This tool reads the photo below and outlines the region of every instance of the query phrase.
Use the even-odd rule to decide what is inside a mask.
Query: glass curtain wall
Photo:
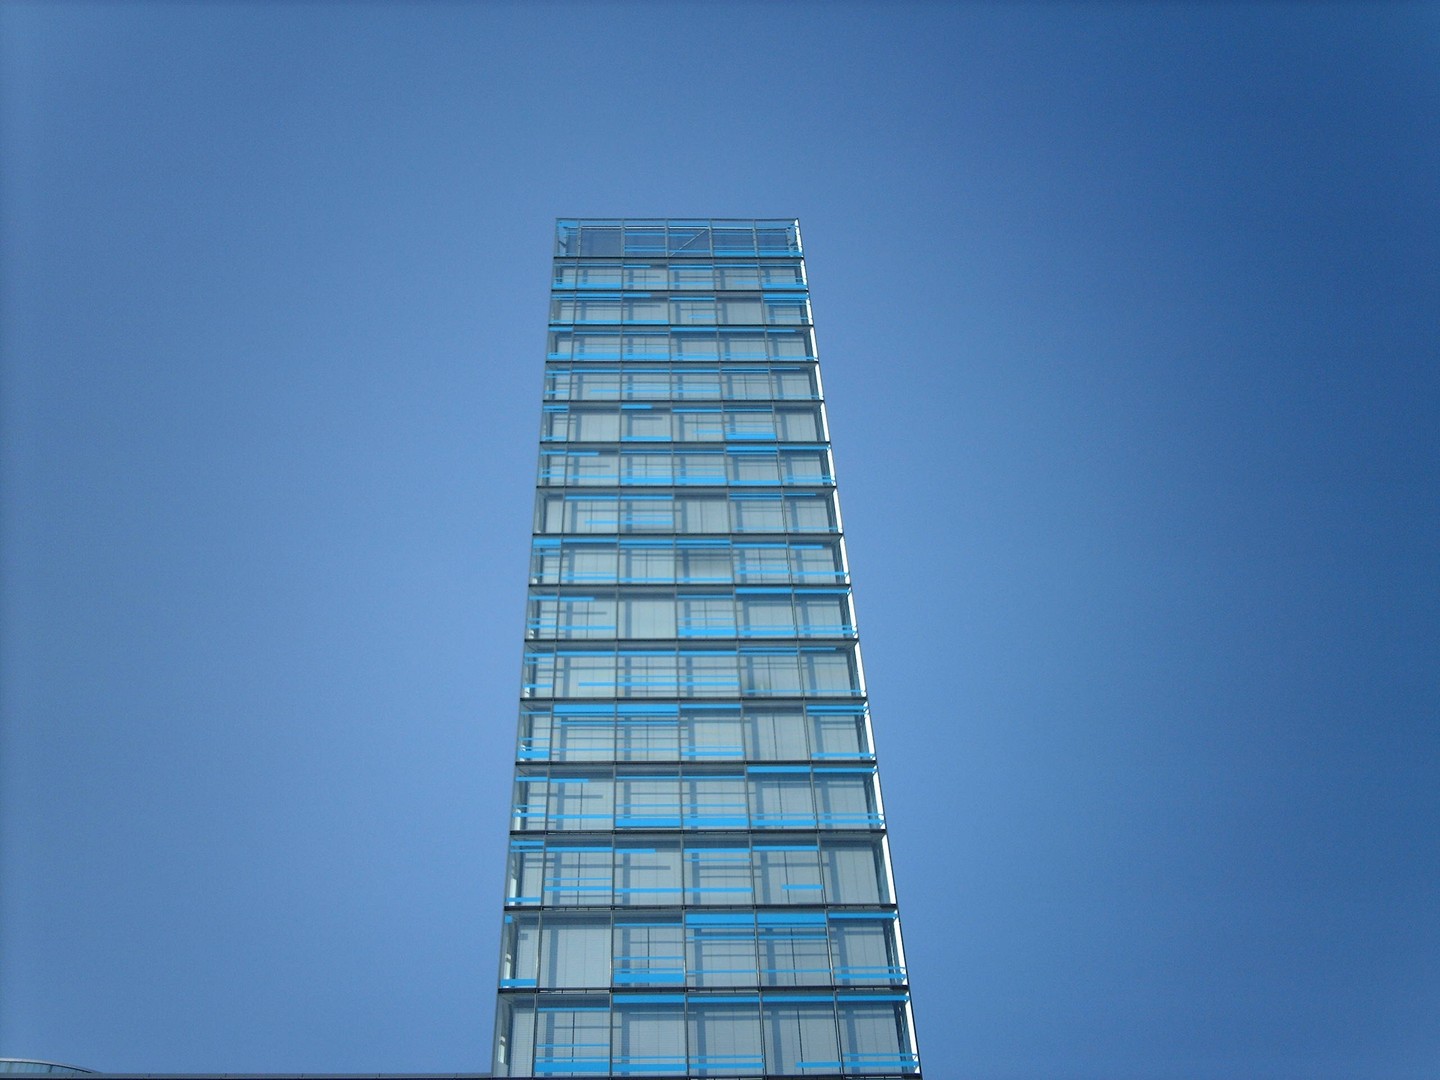
[[[493,1065],[495,1076],[820,1077],[920,1075],[798,224],[795,220],[563,219],[556,232]]]

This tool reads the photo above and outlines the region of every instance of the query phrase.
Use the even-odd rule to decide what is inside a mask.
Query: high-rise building
[[[563,219],[557,224],[493,1067],[497,1076],[880,1077],[920,1074],[798,223],[793,220]]]

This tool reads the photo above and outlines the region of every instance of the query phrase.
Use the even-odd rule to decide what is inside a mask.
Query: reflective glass
[[[867,1080],[918,1072],[850,595],[798,228],[793,220],[592,219],[558,221],[531,556],[494,1055],[496,1076],[694,1076],[736,1078],[845,1075]]]

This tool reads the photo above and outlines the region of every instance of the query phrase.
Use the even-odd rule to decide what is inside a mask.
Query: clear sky
[[[10,3],[0,10],[0,300],[3,586],[0,650],[0,1051],[120,1071],[468,1071],[487,1067],[553,219],[557,216],[799,216],[804,232],[923,1055],[935,1080],[1431,1079],[1440,1069],[1440,14],[1437,5],[114,3]]]

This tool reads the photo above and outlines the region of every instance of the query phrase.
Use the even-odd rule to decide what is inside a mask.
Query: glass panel
[[[739,263],[725,263],[717,267],[717,279],[720,283],[718,287],[726,290],[759,289],[761,282],[761,271],[757,264],[741,262]]]
[[[812,375],[808,371],[786,370],[776,372],[776,396],[785,399],[808,399],[816,396]]]
[[[677,521],[676,506],[669,496],[651,497],[631,496],[619,500],[618,528],[623,533],[666,532],[675,531]],[[591,522],[597,525],[600,519],[592,515]]]
[[[717,321],[717,307],[714,298],[686,297],[671,298],[669,310],[670,321],[677,325],[715,325]]]
[[[543,831],[546,827],[546,817],[548,782],[543,775],[523,775],[517,775],[514,787],[511,828],[515,831]]]
[[[550,778],[548,827],[557,830],[609,830],[613,823],[613,784],[609,776],[601,773],[594,773],[587,776],[555,776]]]
[[[685,1037],[686,1033],[683,997],[677,995],[673,1003],[632,1003],[620,996],[615,996],[611,1072],[612,1076],[652,1075],[659,1073],[683,1073],[686,1062]]]
[[[679,784],[679,777],[638,776],[617,778],[616,787],[617,802],[615,822],[616,828],[677,828],[681,825]]]
[[[552,741],[552,717],[549,709],[526,706],[521,709],[517,748],[517,761],[541,761],[550,759],[553,750]]]
[[[602,714],[558,715],[555,720],[552,737],[552,759],[558,761],[590,761],[611,760],[614,755],[614,721],[608,710]]]
[[[848,841],[830,840],[823,846],[822,861],[825,880],[825,899],[830,904],[872,904],[889,902],[888,888],[885,882],[881,852],[879,841]]]
[[[912,1073],[918,1071],[918,1063],[908,1029],[907,1012],[903,1001],[887,1002],[847,1000],[842,996],[838,1003],[838,1013],[842,1059],[846,1073],[871,1075]]]
[[[540,841],[516,841],[509,854],[507,868],[506,904],[538,904],[542,902],[542,884],[544,879],[545,853],[539,846],[521,846],[522,843],[539,845]]]
[[[578,264],[575,273],[575,282],[578,288],[612,288],[619,287],[623,281],[621,265],[617,263],[587,263]]]
[[[726,460],[724,454],[718,451],[688,451],[675,454],[675,475],[677,484],[710,485],[722,485],[726,483]]]
[[[569,415],[568,435],[563,436],[573,441],[615,441],[620,435],[619,416],[613,410],[584,408],[573,410]],[[563,418],[565,414],[548,414],[553,417]]]
[[[773,330],[768,336],[770,355],[777,359],[787,360],[814,359],[815,353],[809,330]]]
[[[652,917],[641,921],[622,916],[615,924],[613,980],[616,987],[647,985],[683,985],[685,981],[685,955],[684,930],[678,918]]]
[[[673,395],[677,400],[690,400],[717,399],[721,396],[719,374],[713,371],[699,371],[695,372],[677,372],[675,376]]]
[[[763,1054],[758,1005],[699,1000],[691,1004],[689,1015],[689,1073],[698,1076],[724,1075],[729,1076],[758,1073],[763,1069]]]
[[[818,850],[812,846],[788,845],[760,845],[755,846],[756,901],[762,904],[815,904],[822,901],[822,887]]]
[[[583,257],[617,256],[622,254],[620,228],[598,228],[590,227],[580,229],[579,254]]]
[[[815,748],[814,756],[818,759],[832,758],[865,757],[870,755],[864,715],[834,715],[818,714],[811,717],[812,732]]]
[[[761,268],[761,282],[763,286],[768,287],[805,286],[800,262],[775,262],[771,261],[764,264]]]
[[[650,595],[624,598],[619,602],[619,636],[626,639],[663,638],[669,639],[676,636],[675,599],[670,595]]]
[[[612,852],[608,844],[550,846],[545,852],[545,873],[543,885],[543,902],[550,906],[610,905],[612,889]]]
[[[772,532],[776,533],[785,531],[785,526],[782,501],[778,498],[737,497],[732,500],[735,531],[758,533]]]
[[[685,899],[686,903],[711,905],[746,904],[753,902],[750,851],[743,841],[719,840],[712,843],[688,841],[685,852]]]
[[[616,676],[614,656],[608,652],[576,653],[555,656],[554,664],[553,687],[550,696],[576,698],[591,698],[611,696],[615,693]]]
[[[671,434],[671,419],[668,410],[637,406],[633,407],[627,406],[621,414],[620,435],[623,440],[652,441],[669,441]]]
[[[756,583],[770,581],[786,581],[789,576],[789,567],[784,544],[736,544],[735,549],[735,577],[738,582]]]
[[[734,225],[716,225],[712,231],[712,241],[715,255],[744,254],[755,255],[755,242],[751,227]]]
[[[674,653],[669,651],[655,651],[623,650],[617,658],[616,669],[616,694],[622,697],[666,697],[675,695],[677,687]]]
[[[539,952],[539,915],[506,914],[504,921],[500,983],[500,987],[535,987],[537,978],[537,960]]]
[[[849,615],[848,599],[842,595],[820,595],[800,593],[795,596],[796,620],[801,636],[824,637],[851,636],[854,631]]]
[[[542,926],[540,954],[540,986],[548,988],[603,988],[609,985],[611,964],[610,949],[610,924],[608,916],[575,916],[548,914]]]
[[[628,450],[621,455],[620,464],[620,483],[628,485],[668,485],[672,480],[671,457],[668,452],[644,453]],[[664,420],[668,425],[668,415]]]
[[[768,354],[765,333],[758,331],[734,330],[724,330],[718,336],[718,342],[720,358],[725,361],[745,361],[766,359]]]
[[[827,930],[823,913],[791,914],[761,913],[758,917],[758,943],[761,980],[764,986],[782,986],[828,985],[833,981],[830,967]]]
[[[560,548],[556,545],[541,546],[538,542],[532,548],[531,573],[531,583],[558,583],[560,570]]]
[[[752,820],[756,828],[816,828],[816,814],[812,799],[810,778],[807,773],[768,774],[752,772],[750,777]]]
[[[728,582],[731,578],[729,549],[723,543],[704,546],[681,546],[676,550],[679,561],[678,580],[687,584],[721,583]]]
[[[802,442],[814,441],[821,438],[817,411],[811,408],[782,407],[776,410],[775,428],[780,438],[787,441]]]
[[[740,660],[741,692],[748,696],[785,696],[799,694],[800,686],[795,655],[792,651],[779,649],[768,651],[747,648],[741,651]]]
[[[723,533],[728,531],[728,517],[726,499],[718,497],[688,495],[676,498],[675,531],[689,534],[712,533]]]
[[[677,623],[678,634],[682,637],[735,637],[734,603],[729,596],[702,596],[682,596],[676,601],[678,610]]]
[[[710,333],[687,333],[674,335],[672,342],[674,360],[684,362],[715,362],[719,355],[716,337]]]
[[[682,893],[680,847],[677,841],[618,842],[615,853],[615,904],[650,906],[677,903]]]
[[[764,302],[764,322],[773,325],[801,325],[809,322],[807,305],[803,297],[771,298],[767,297]]]
[[[778,462],[772,453],[732,453],[729,458],[730,474],[731,482],[738,485],[773,485],[779,483],[780,478]]]
[[[738,598],[741,621],[741,635],[747,637],[791,637],[796,633],[791,600],[789,592],[742,596]]]
[[[892,917],[870,919],[831,919],[829,929],[836,979],[840,983],[885,985],[904,982],[904,971],[900,968]]]
[[[619,578],[626,582],[642,583],[647,582],[668,582],[674,580],[674,551],[669,542],[663,542],[663,546],[658,544],[651,544],[643,546],[621,545]]]
[[[752,915],[746,914],[690,914],[686,920],[686,943],[688,970],[688,985],[695,987],[738,986],[757,986],[755,932]]]
[[[593,331],[573,333],[573,357],[578,361],[613,360],[619,358],[621,338],[618,334]]]
[[[669,305],[664,297],[630,297],[624,301],[622,309],[624,320],[628,322],[665,323],[669,321]]]
[[[669,358],[669,336],[663,333],[635,332],[623,334],[622,343],[622,356],[627,359],[642,359],[663,360]]]
[[[841,648],[825,649],[806,647],[801,650],[801,669],[807,693],[819,695],[839,695],[860,693],[850,650]]]
[[[821,826],[826,828],[857,829],[880,827],[881,822],[878,809],[873,775],[866,773],[846,773],[817,770],[814,777],[816,806]]]
[[[662,290],[666,288],[668,274],[664,263],[627,262],[621,267],[621,286],[626,289]]]
[[[739,690],[734,653],[728,650],[713,650],[683,649],[679,657],[682,680],[681,691],[685,696],[700,697],[734,697]]]
[[[744,753],[742,716],[737,712],[715,711],[685,713],[681,718],[681,755],[688,760],[717,760],[740,759]]]
[[[783,999],[767,999],[763,1007],[763,1020],[767,1073],[803,1075],[818,1072],[837,1072],[840,1066],[834,1007],[824,1002],[787,1002]]]
[[[639,761],[650,760],[673,761],[678,757],[676,717],[648,711],[630,713],[623,706],[617,721],[617,758],[623,761]]]
[[[794,223],[784,223],[756,222],[756,229],[758,247],[761,254],[785,254],[794,255],[799,254],[799,244],[798,231]]]
[[[744,440],[749,439],[770,441],[777,437],[776,419],[770,408],[751,408],[727,410],[724,416],[725,436],[730,439]]]
[[[744,776],[736,774],[691,776],[683,779],[681,787],[686,828],[746,828],[748,823],[746,785]]]
[[[796,544],[789,549],[791,574],[797,582],[813,584],[843,581],[845,576],[843,572],[838,544],[817,544]]]
[[[616,552],[614,547],[609,545],[588,544],[584,545],[566,545],[563,549],[561,568],[562,581],[578,583],[605,582],[614,580]]]
[[[753,760],[804,760],[807,756],[804,715],[798,710],[777,710],[758,712],[747,712],[747,755]]]
[[[831,484],[833,480],[826,454],[822,451],[786,451],[781,456],[781,466],[785,484]]]
[[[528,1077],[534,1074],[535,1007],[533,995],[502,995],[497,1006],[496,1042],[493,1064],[494,1075],[501,1077]]]
[[[630,226],[625,229],[624,250],[625,255],[641,255],[662,254],[666,253],[665,228],[638,227]]]
[[[538,1010],[536,1026],[534,1073],[540,1075],[603,1073],[609,1068],[609,1011],[605,998],[552,998],[546,999]]]
[[[720,304],[722,317],[721,321],[730,325],[760,325],[764,320],[761,299],[757,296],[741,296],[737,297],[726,297]]]

